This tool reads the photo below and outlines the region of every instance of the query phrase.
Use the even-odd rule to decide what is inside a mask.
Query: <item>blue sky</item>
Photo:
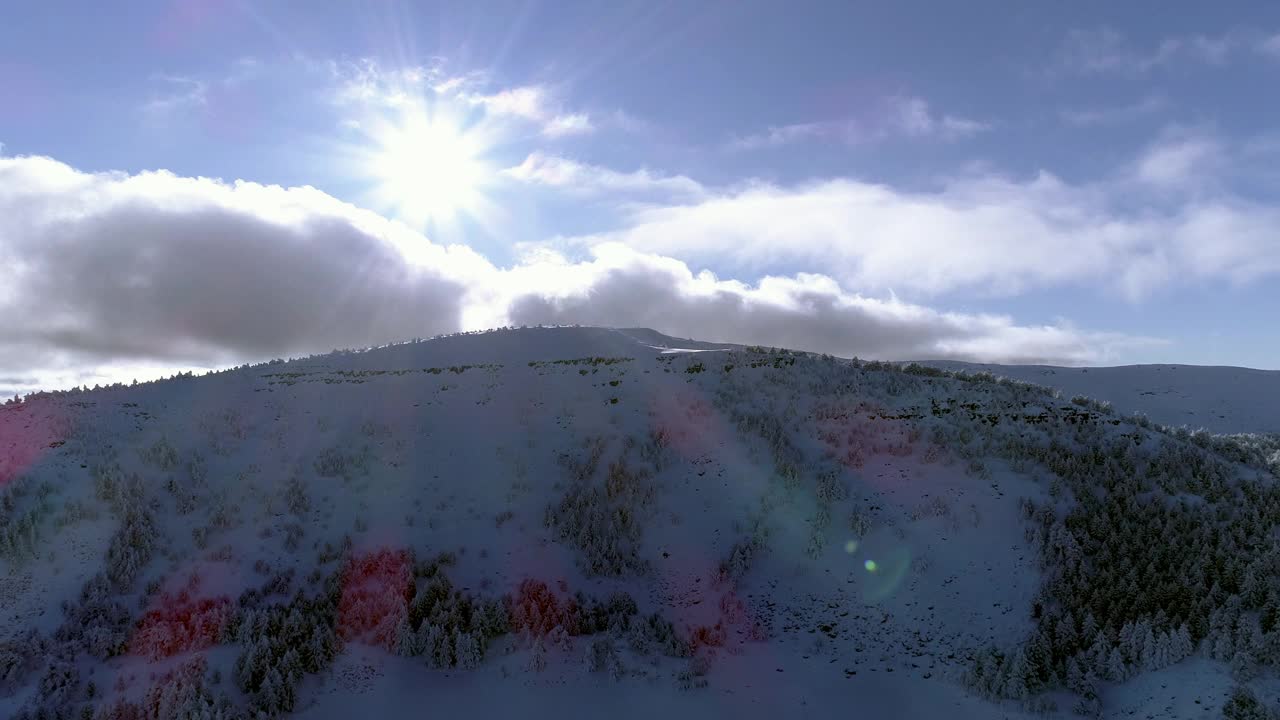
[[[802,346],[842,354],[1101,364],[1179,362],[1280,368],[1280,334],[1271,330],[1280,300],[1280,129],[1280,5],[1273,3],[826,3],[698,2],[260,3],[182,0],[131,3],[104,14],[83,3],[32,3],[10,9],[0,31],[0,210],[0,261],[25,282],[0,295],[0,320],[20,328],[0,351],[0,390],[232,362],[380,339],[370,334],[411,335],[525,321],[655,325],[677,334]],[[327,325],[302,332],[269,324],[238,332],[155,275],[188,273],[210,304],[225,290],[259,303],[281,303],[280,290],[341,277],[329,265],[300,267],[277,287],[251,287],[238,270],[270,245],[290,273],[285,247],[361,274],[307,291],[341,298]],[[100,280],[92,292],[52,279],[69,256],[129,281]],[[260,223],[254,243],[228,241],[217,223]],[[387,319],[393,307],[416,308],[436,319],[418,325]],[[108,301],[148,308],[155,331]],[[377,317],[358,332],[333,324]],[[206,256],[208,273],[181,265]]]

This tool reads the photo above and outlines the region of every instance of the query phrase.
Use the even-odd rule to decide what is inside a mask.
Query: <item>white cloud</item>
[[[535,152],[528,155],[522,163],[501,171],[504,175],[525,182],[562,188],[569,191],[590,194],[605,192],[633,192],[660,191],[674,195],[695,197],[703,195],[705,190],[699,183],[683,175],[673,176],[654,173],[644,168],[626,173],[599,166],[581,163],[561,157]]]
[[[1110,178],[1073,185],[1045,172],[1024,180],[987,175],[952,177],[932,191],[912,192],[842,178],[793,187],[762,184],[712,194],[696,204],[643,208],[632,214],[625,229],[566,241],[570,245],[588,246],[603,242],[621,242],[638,249],[751,276],[779,266],[820,268],[847,286],[880,293],[892,289],[932,294],[963,290],[1012,295],[1032,288],[1069,285],[1102,288],[1135,300],[1170,285],[1201,280],[1243,282],[1280,273],[1280,208],[1239,198],[1222,189],[1225,159],[1214,140],[1184,133],[1160,140]],[[1207,229],[1231,228],[1232,238],[1220,238]]]
[[[497,114],[512,115],[531,120],[542,120],[547,114],[545,107],[547,101],[545,91],[539,86],[528,86],[505,90],[491,95],[474,96],[470,98],[474,103],[483,105],[486,109]]]
[[[153,95],[143,106],[143,111],[153,117],[165,116],[175,112],[206,105],[208,85],[204,81],[190,77],[162,75],[157,78],[163,85],[163,89]]]
[[[1155,143],[1144,151],[1137,160],[1135,171],[1138,181],[1159,187],[1185,187],[1201,183],[1216,177],[1225,162],[1223,148],[1215,139],[1201,135],[1183,135],[1173,134]]]
[[[937,115],[932,112],[927,102],[919,97],[898,96],[890,99],[887,104],[889,121],[881,131],[888,133],[898,132],[911,137],[936,137],[949,140],[970,136],[990,129],[990,124],[974,120],[950,115]]]
[[[461,94],[462,98],[473,104],[482,106],[490,113],[521,118],[539,125],[544,135],[552,138],[593,132],[595,128],[589,116],[584,113],[565,112],[547,88],[539,85],[531,85],[507,89],[491,94]]]
[[[769,127],[766,131],[733,138],[729,143],[730,149],[745,150],[783,146],[801,142],[822,141],[856,145],[880,142],[895,138],[930,138],[942,140],[958,140],[992,129],[989,123],[947,114],[940,115],[933,111],[925,100],[911,96],[892,96],[868,105],[857,117],[833,121],[811,122]]]
[[[429,92],[444,94],[455,92],[478,79],[476,75],[450,76],[441,63],[388,68],[371,59],[364,58],[357,60],[327,61],[320,64],[330,77],[330,100],[339,105],[365,105],[387,107],[401,107],[418,99]]]
[[[587,114],[554,115],[543,127],[543,133],[549,137],[560,137],[570,135],[584,134],[592,132],[595,128]]]
[[[728,145],[733,149],[748,150],[781,146],[813,139],[834,138],[842,134],[846,123],[818,123],[803,123],[780,126],[772,126],[762,132],[733,138]]]
[[[1161,95],[1149,94],[1131,103],[1107,107],[1098,107],[1078,109],[1068,109],[1061,111],[1060,115],[1067,124],[1079,127],[1091,127],[1124,123],[1159,112],[1168,106],[1168,101]]]
[[[7,272],[0,292],[0,377],[22,381],[16,389],[137,378],[164,369],[207,367],[277,356],[372,344],[485,325],[559,320],[621,325],[649,325],[660,331],[876,357],[948,357],[981,360],[1095,361],[1133,339],[1082,332],[1063,326],[1020,326],[1008,317],[949,313],[894,300],[879,300],[855,294],[825,274],[766,277],[754,285],[694,273],[680,260],[608,244],[593,249],[591,260],[574,263],[545,253],[503,270],[467,248],[436,245],[412,230],[308,187],[292,188],[174,176],[169,173],[84,173],[45,157],[0,157],[0,264]],[[1238,231],[1229,213],[1204,220],[1202,232]],[[1240,235],[1240,254],[1265,237]],[[1234,261],[1218,255],[1201,261],[1234,268]]]

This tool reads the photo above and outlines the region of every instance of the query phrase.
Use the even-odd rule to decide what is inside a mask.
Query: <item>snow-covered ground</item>
[[[115,717],[217,708],[229,718],[253,708],[311,718],[469,713],[479,717],[1023,717],[1052,701],[1066,717],[1077,698],[1063,677],[1012,688],[1009,663],[994,695],[970,677],[976,653],[989,646],[1012,652],[1059,610],[1047,585],[1072,497],[1046,466],[1006,449],[1027,438],[1078,445],[1081,439],[1187,444],[1023,386],[905,373],[896,368],[668,338],[644,330],[532,328],[462,335],[119,388],[32,398],[0,409],[0,487],[5,535],[0,563],[0,716],[40,707]],[[1215,717],[1231,684],[1225,665],[1203,653],[1172,665],[1124,650],[1132,679],[1090,678],[1107,714],[1121,717]],[[1045,536],[1027,516],[1034,505],[1038,518],[1060,514]],[[1274,698],[1265,668],[1252,685]],[[1243,478],[1263,472],[1236,464]]]

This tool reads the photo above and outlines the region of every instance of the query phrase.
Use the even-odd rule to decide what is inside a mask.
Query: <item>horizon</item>
[[[248,362],[209,368],[192,368],[144,378],[116,379],[111,382],[55,388],[36,388],[10,397],[0,394],[8,402],[61,393],[91,392],[140,386],[187,378],[197,378],[262,367],[311,361],[337,356],[353,355],[459,337],[545,329],[591,329],[617,331],[643,345],[645,341],[626,333],[630,331],[652,332],[675,343],[652,346],[659,349],[681,352],[695,352],[750,350],[793,352],[857,363],[881,362],[901,366],[920,365],[965,374],[994,372],[995,376],[1058,390],[1051,381],[1020,378],[1016,374],[1002,375],[997,371],[1002,368],[1014,371],[1042,368],[1056,370],[1116,370],[1140,368],[1227,370],[1280,374],[1278,370],[1228,365],[1191,365],[1183,363],[1139,363],[1119,365],[1053,365],[1035,364],[1015,365],[921,358],[897,360],[881,360],[853,356],[847,357],[778,346],[741,344],[728,341],[670,336],[650,328],[571,324],[558,325],[536,324],[532,325],[506,326],[460,331],[428,337],[416,337],[364,347],[336,348],[326,351],[293,356],[283,356]],[[679,345],[680,341],[711,345],[727,346],[716,348],[690,348]]]
[[[1280,370],[1280,337],[1266,331],[1280,302],[1280,218],[1275,167],[1280,137],[1266,122],[1280,107],[1269,88],[1280,69],[1280,7],[1275,4],[1028,7],[813,2],[799,11],[761,3],[653,7],[644,3],[377,3],[356,9],[156,0],[98,18],[65,1],[21,7],[0,34],[0,212],[0,327],[0,396],[148,379],[411,338],[515,325],[564,324],[651,328],[666,335],[883,360],[954,360],[984,364],[1065,366],[1191,365]]]

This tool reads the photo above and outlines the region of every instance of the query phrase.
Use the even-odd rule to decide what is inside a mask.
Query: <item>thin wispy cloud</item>
[[[493,79],[487,73],[477,72],[456,73],[451,71],[443,58],[430,65],[413,65],[388,68],[374,60],[366,58],[361,60],[327,63],[332,81],[330,97],[340,105],[359,105],[401,108],[435,97],[453,98],[468,105],[481,107],[492,116],[516,119],[538,125],[541,135],[551,138],[588,134],[597,129],[588,113],[567,110],[550,89],[540,85],[526,85],[493,90]]]
[[[426,94],[455,95],[486,83],[485,74],[477,72],[454,74],[449,72],[443,59],[437,59],[431,64],[387,67],[369,57],[355,60],[329,61],[314,63],[325,70],[329,78],[328,93],[331,100],[340,105],[354,104],[393,107],[400,107],[423,98]]]
[[[1058,59],[1058,71],[1079,74],[1114,74],[1137,76],[1177,63],[1194,63],[1213,66],[1225,65],[1238,56],[1268,52],[1277,35],[1267,35],[1254,30],[1235,29],[1216,34],[1190,34],[1165,37],[1156,43],[1143,46],[1113,28],[1105,27],[1077,29],[1068,32]]]
[[[705,194],[705,190],[701,184],[685,176],[679,175],[673,176],[656,173],[644,168],[629,172],[621,172],[600,166],[583,163],[561,157],[536,152],[528,155],[521,164],[502,170],[503,175],[523,182],[561,188],[571,192],[586,194],[646,192],[657,191],[678,196],[697,197]]]
[[[1280,32],[1265,38],[1258,43],[1257,50],[1262,53],[1276,59],[1280,59]]]
[[[1217,139],[1211,136],[1177,130],[1168,132],[1139,155],[1134,165],[1135,176],[1139,182],[1159,188],[1185,188],[1213,182],[1222,170],[1227,161],[1225,150]]]
[[[593,132],[595,128],[589,116],[583,113],[573,113],[575,114],[555,115],[543,125],[543,133],[549,137],[558,137],[582,134]]]
[[[1131,103],[1083,108],[1065,109],[1060,112],[1061,119],[1069,125],[1086,128],[1126,123],[1156,114],[1168,108],[1170,103],[1163,95],[1149,94]]]
[[[873,104],[858,116],[837,120],[799,123],[770,127],[763,131],[733,138],[728,145],[731,149],[744,150],[777,147],[805,142],[832,142],[850,145],[868,144],[887,141],[895,138],[932,139],[947,141],[962,139],[992,129],[990,123],[954,115],[936,113],[924,99],[912,96],[893,96]]]
[[[539,85],[529,85],[502,90],[491,94],[468,94],[461,96],[471,104],[483,106],[486,111],[498,115],[513,116],[539,125],[543,135],[552,138],[590,133],[596,128],[587,114],[566,111],[547,88]]]
[[[203,80],[181,76],[160,75],[156,78],[161,87],[142,107],[143,112],[149,116],[158,117],[185,110],[205,106],[207,102],[208,83]]]

